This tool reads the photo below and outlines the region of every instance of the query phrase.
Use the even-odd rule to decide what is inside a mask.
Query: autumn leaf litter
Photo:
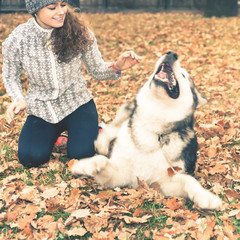
[[[66,149],[55,149],[49,163],[39,168],[25,169],[17,161],[17,141],[26,115],[17,116],[14,122],[8,125],[3,114],[10,102],[0,81],[0,130],[0,149],[1,153],[0,176],[0,239],[179,239],[240,239],[240,173],[239,164],[240,140],[239,136],[240,86],[240,21],[239,17],[229,18],[208,18],[188,13],[150,13],[128,14],[118,13],[116,14],[82,14],[88,20],[96,35],[100,49],[105,60],[110,61],[126,50],[133,50],[144,58],[141,63],[123,74],[121,81],[95,81],[85,72],[89,88],[93,92],[99,113],[100,121],[107,123],[113,119],[117,110],[122,103],[132,99],[138,89],[147,79],[154,67],[155,62],[161,54],[169,50],[177,52],[183,67],[189,71],[200,91],[208,100],[208,104],[197,111],[195,115],[195,128],[198,133],[199,150],[197,168],[194,175],[203,186],[221,197],[224,204],[220,211],[204,211],[199,209],[190,201],[180,198],[167,198],[158,192],[159,185],[149,187],[139,178],[139,188],[124,188],[106,189],[96,184],[92,178],[83,177],[77,178],[71,176],[67,169]],[[17,25],[26,21],[30,15],[22,14],[1,15],[0,32],[0,43],[4,40]],[[26,91],[27,79],[23,74],[22,79],[24,92]],[[0,54],[0,64],[2,67],[2,58]]]

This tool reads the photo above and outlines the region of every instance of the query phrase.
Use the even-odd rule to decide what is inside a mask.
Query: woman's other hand
[[[126,51],[118,57],[113,67],[119,71],[125,70],[130,68],[134,66],[135,64],[140,62],[141,58],[133,51]]]
[[[26,108],[26,103],[25,99],[22,98],[16,101],[17,102],[12,102],[8,108],[6,112],[6,118],[8,123],[10,124],[14,117],[14,115],[18,114],[20,112],[25,110]]]

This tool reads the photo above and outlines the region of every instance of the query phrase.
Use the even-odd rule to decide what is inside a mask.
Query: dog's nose
[[[171,51],[169,51],[166,53],[169,57],[173,56],[177,61],[178,57],[178,54]]]

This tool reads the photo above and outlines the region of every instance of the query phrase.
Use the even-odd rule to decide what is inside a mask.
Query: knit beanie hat
[[[61,1],[59,0],[25,0],[26,7],[29,13],[31,14],[35,13],[39,10],[47,6],[55,3]]]

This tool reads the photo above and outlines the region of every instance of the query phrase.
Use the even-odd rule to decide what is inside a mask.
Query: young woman
[[[77,17],[66,4],[66,1],[50,0],[26,0],[27,11],[34,16],[27,22],[18,26],[2,44],[3,60],[3,82],[12,102],[6,112],[6,118],[9,123],[14,119],[14,115],[26,109],[28,116],[20,134],[18,148],[18,156],[21,163],[28,167],[35,167],[47,162],[50,157],[55,142],[63,131],[68,131],[68,139],[67,150],[69,158],[80,159],[94,155],[94,142],[98,133],[98,117],[95,104],[90,93],[87,88],[85,80],[81,73],[81,62],[83,61],[92,77],[99,80],[120,79],[121,71],[131,67],[139,61],[139,57],[132,51],[123,53],[115,62],[108,63],[104,62],[98,49],[94,35]],[[25,97],[23,94],[20,79],[21,69],[29,77],[29,87]]]

